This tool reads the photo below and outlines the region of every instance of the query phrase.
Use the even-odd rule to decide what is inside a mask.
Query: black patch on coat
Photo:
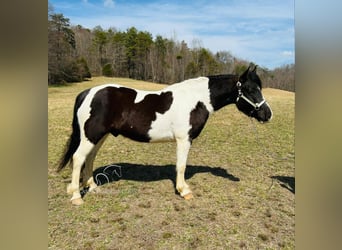
[[[197,137],[199,137],[198,136],[204,127],[205,124],[209,116],[209,112],[203,102],[198,102],[196,106],[190,113],[190,122],[191,128],[189,131],[189,137],[191,141]]]
[[[115,136],[122,135],[136,141],[145,142],[149,142],[151,138],[147,135],[151,127],[151,123],[156,119],[156,113],[164,114],[169,109],[173,101],[173,97],[171,92],[162,92],[158,94],[151,93],[146,95],[139,103],[133,103],[137,95],[137,90],[124,87],[107,87],[100,90],[95,94],[90,106],[91,106],[90,117],[85,124],[85,133],[88,139],[95,144],[107,133],[111,133]]]
[[[222,75],[208,76],[209,80],[208,84],[210,95],[210,100],[213,107],[215,111],[227,105],[235,102],[238,94],[238,91],[236,87],[236,83],[237,83],[239,79],[239,75],[232,75],[228,74],[230,75]]]

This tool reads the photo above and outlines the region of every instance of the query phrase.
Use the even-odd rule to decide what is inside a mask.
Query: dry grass
[[[70,196],[66,194],[66,185],[70,182],[71,174],[70,167],[57,175],[55,169],[71,130],[72,109],[75,96],[83,89],[108,82],[114,82],[142,89],[161,89],[162,85],[126,79],[98,77],[86,82],[60,87],[49,87],[48,92],[49,97],[48,186],[48,210],[49,222],[48,227],[49,249],[290,249],[294,249],[295,206],[293,189],[294,181],[294,94],[289,92],[265,88],[264,93],[274,112],[274,117],[269,124],[261,124],[253,123],[232,105],[213,114],[199,138],[194,141],[189,156],[186,178],[194,193],[194,199],[186,201],[175,193],[174,183],[175,175],[174,165],[176,160],[174,143],[144,144],[131,141],[122,137],[109,137],[99,152],[94,165],[99,167],[113,163],[122,165],[122,178],[100,187],[99,194],[85,194],[85,204],[76,208],[69,203]]]

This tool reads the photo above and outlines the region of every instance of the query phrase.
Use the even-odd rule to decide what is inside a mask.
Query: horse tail
[[[64,152],[60,160],[58,165],[57,172],[59,172],[70,162],[72,162],[72,157],[75,152],[80,144],[80,126],[78,121],[77,112],[83,102],[89,91],[89,88],[88,90],[81,92],[77,97],[74,106],[73,116],[72,127],[72,133],[67,142],[65,148]]]

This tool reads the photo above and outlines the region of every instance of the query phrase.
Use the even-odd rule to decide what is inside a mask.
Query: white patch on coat
[[[173,98],[173,102],[169,110],[163,114],[157,113],[156,116],[157,116],[156,120],[152,122],[151,127],[148,134],[151,139],[151,142],[168,141],[173,141],[177,138],[186,138],[191,127],[190,122],[190,114],[200,100],[205,105],[210,114],[213,112],[213,108],[210,102],[210,93],[208,85],[209,80],[206,76],[193,79],[187,80],[180,83],[174,84],[162,90],[162,92],[171,91]]]
[[[90,115],[91,108],[90,106],[93,99],[96,93],[100,90],[107,87],[120,87],[119,85],[113,84],[104,84],[106,85],[102,85],[91,88],[88,94],[83,101],[77,112],[77,116],[79,125],[80,127],[81,141],[85,139],[89,141],[87,137],[85,135],[84,126],[86,121],[89,119]]]

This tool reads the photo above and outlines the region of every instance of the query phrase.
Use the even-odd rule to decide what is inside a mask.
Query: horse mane
[[[213,79],[220,80],[227,79],[238,78],[239,76],[240,75],[232,74],[221,74],[217,75],[209,75],[206,77]]]
[[[220,74],[218,75],[212,75],[206,76],[210,79],[216,80],[229,80],[236,79],[236,81],[238,80],[240,76],[236,74]],[[257,83],[261,90],[262,88],[262,83],[259,77],[256,72],[253,71],[248,73],[248,77],[254,82]]]

